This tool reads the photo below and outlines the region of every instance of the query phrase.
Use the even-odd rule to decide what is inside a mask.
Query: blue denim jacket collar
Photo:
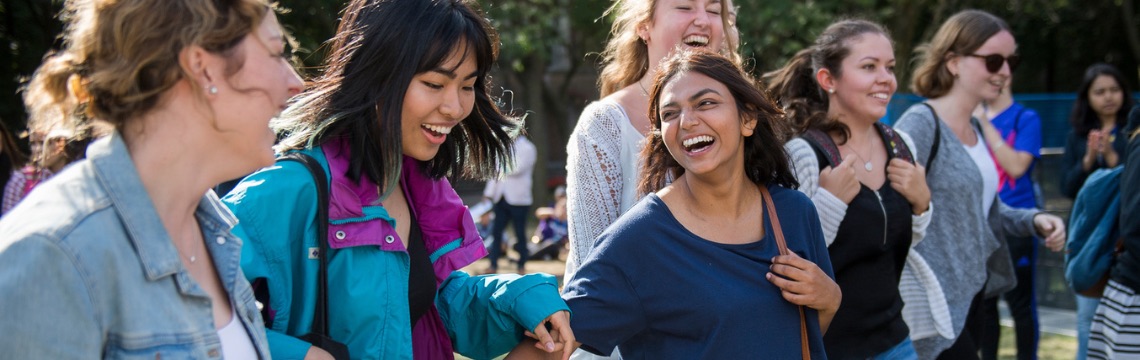
[[[167,276],[176,274],[182,266],[176,249],[142,183],[121,134],[114,132],[109,136],[94,143],[88,148],[88,156],[109,198],[114,204],[114,208],[120,213],[123,224],[130,236],[130,242],[135,247],[148,279],[152,281]],[[195,214],[201,225],[206,243],[212,254],[218,255],[214,248],[218,245],[212,239],[222,237],[233,246],[240,246],[241,242],[229,232],[238,221],[211,191],[201,198]],[[183,279],[179,279],[180,285],[185,285]],[[219,263],[223,259],[214,259]]]

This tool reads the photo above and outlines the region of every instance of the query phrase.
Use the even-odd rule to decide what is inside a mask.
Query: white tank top
[[[257,352],[246,330],[242,324],[237,318],[236,313],[232,313],[230,322],[221,329],[217,331],[221,341],[223,356],[224,359],[258,359]]]
[[[979,133],[977,142],[973,147],[962,144],[977,166],[983,179],[982,209],[982,213],[988,220],[989,211],[995,200],[999,178],[996,165],[984,140]]]

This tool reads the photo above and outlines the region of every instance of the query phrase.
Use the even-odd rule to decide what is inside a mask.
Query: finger
[[[793,304],[798,305],[812,307],[811,305],[815,299],[815,297],[809,295],[801,294],[794,293],[786,291],[782,291],[781,294],[784,299]]]
[[[857,157],[850,155],[843,159],[843,160],[839,166],[840,167],[854,168],[854,164]]]
[[[557,316],[553,317],[551,322],[555,330],[559,331],[561,343],[564,344],[563,360],[569,360],[570,355],[574,352],[577,342],[570,325],[568,314],[564,311],[560,311]]]
[[[832,171],[834,169],[830,166],[828,166],[821,170],[820,175],[821,177],[825,177],[829,175]]]
[[[797,268],[803,269],[815,264],[803,258],[793,251],[789,251],[789,253],[785,255],[779,255],[771,259],[772,264],[785,264],[793,266]]]
[[[902,159],[898,158],[892,158],[888,164],[888,171],[892,169],[899,170],[904,170],[909,169],[914,167],[914,164]]]
[[[538,342],[536,343],[536,347],[545,351],[551,353],[555,351],[555,344],[552,337],[546,329],[545,326],[547,322],[545,319],[544,321],[540,322],[533,332],[537,337]]]
[[[766,273],[766,279],[782,291],[785,292],[789,292],[797,294],[801,293],[804,290],[798,282],[781,277],[772,272]]]
[[[770,267],[770,271],[776,274],[780,275],[793,281],[803,281],[809,278],[809,271],[784,264],[774,264]]]

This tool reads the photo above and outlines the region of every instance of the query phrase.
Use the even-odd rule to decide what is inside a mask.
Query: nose
[[[450,88],[442,93],[439,108],[439,112],[443,115],[454,120],[459,120],[462,113],[462,106],[459,91],[457,88]]]
[[[693,23],[693,24],[699,27],[704,27],[711,23],[711,15],[702,7],[697,10]],[[717,20],[719,21],[719,17]]]
[[[687,130],[691,129],[696,126],[699,122],[699,120],[695,113],[687,109],[681,111],[679,115],[679,121],[681,128]]]
[[[286,82],[286,87],[290,98],[299,94],[303,89],[304,85],[303,81],[300,76],[293,67],[290,66],[288,72]]]

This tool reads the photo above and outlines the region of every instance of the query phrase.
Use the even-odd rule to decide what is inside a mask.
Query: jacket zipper
[[[886,245],[887,240],[887,236],[888,228],[887,230],[888,222],[887,214],[883,200],[879,192],[877,190],[873,192],[877,197],[883,216],[883,240],[882,245]]]

